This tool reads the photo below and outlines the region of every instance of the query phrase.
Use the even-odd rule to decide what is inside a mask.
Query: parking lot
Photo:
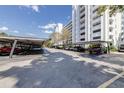
[[[45,49],[45,53],[40,55],[32,55],[16,57],[12,59],[4,58],[3,57],[4,61],[0,59],[2,63],[3,62],[0,66],[0,87],[14,87],[23,88],[28,87],[26,88],[35,87],[47,87],[45,88],[51,87],[49,88],[58,87],[60,88],[65,87],[63,88],[70,87],[75,87],[80,88],[89,87],[93,88],[98,87],[124,87],[124,82],[122,70],[123,66],[118,64],[115,64],[111,62],[108,63],[104,61],[108,58],[106,58],[101,56],[96,56],[100,57],[104,58],[102,60],[98,60],[94,59],[97,58],[93,56],[92,57],[87,55],[81,54],[77,52],[63,50],[53,49]],[[117,58],[112,55],[115,59],[114,60]],[[123,60],[123,55],[122,57],[120,56]],[[5,62],[5,61],[7,61],[9,62]]]

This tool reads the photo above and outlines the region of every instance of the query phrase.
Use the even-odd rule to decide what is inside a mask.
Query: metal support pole
[[[107,43],[108,47],[108,54],[110,54],[110,43]]]
[[[14,42],[10,53],[9,58],[12,58],[14,51],[15,48],[17,43],[17,40],[14,40]]]

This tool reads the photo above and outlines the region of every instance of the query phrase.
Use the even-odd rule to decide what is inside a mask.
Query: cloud
[[[37,5],[23,5],[23,7],[25,7],[31,9],[36,12],[39,12],[39,6]],[[18,7],[21,8],[22,6]]]
[[[0,31],[7,31],[8,29],[8,27],[4,26],[2,27],[0,27]]]
[[[13,31],[10,31],[17,34],[20,32],[16,30]]]
[[[54,29],[56,25],[55,23],[50,23],[52,24],[48,24],[44,26],[38,26],[38,28],[45,29]]]
[[[35,5],[31,6],[31,7],[35,12],[39,12],[39,7]]]
[[[53,31],[49,30],[45,30],[45,33],[51,34]]]
[[[32,33],[27,33],[27,35],[32,36],[36,36],[36,34]]]
[[[62,30],[63,24],[61,23],[49,23],[49,24],[42,26],[39,25],[38,28],[42,29],[40,30],[45,32],[43,33],[51,34],[49,33],[53,33],[53,31],[57,31],[60,32],[61,28]],[[57,26],[58,26],[58,28],[54,28]]]
[[[0,32],[4,32],[10,34],[18,34],[21,33],[17,30],[12,30],[9,28],[5,26],[1,26],[3,27],[0,27]]]

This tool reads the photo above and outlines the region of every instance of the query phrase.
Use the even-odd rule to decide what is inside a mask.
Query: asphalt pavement
[[[62,50],[54,49],[50,49],[46,48],[44,54],[36,57],[36,56],[29,59],[23,60],[19,60],[19,62],[9,62],[5,64],[0,65],[0,87],[15,88],[96,88],[98,87],[107,81],[118,75],[122,72],[120,69],[114,68],[114,66],[109,65],[109,66],[102,64],[97,60],[97,62],[96,63],[95,59],[89,58],[89,59],[82,56],[81,56],[75,52]],[[116,87],[116,84],[113,85],[109,84],[110,85],[105,87]],[[122,87],[124,87],[123,81],[120,85]]]

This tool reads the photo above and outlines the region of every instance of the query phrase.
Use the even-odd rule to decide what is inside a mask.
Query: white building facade
[[[119,44],[124,44],[124,13],[122,13],[122,18],[121,22],[122,28],[121,29],[122,31],[119,37]]]
[[[69,37],[67,41],[66,40],[67,44],[72,44],[72,20],[68,22],[63,28],[63,30],[65,30],[69,32]]]
[[[72,8],[72,27],[73,25],[72,32],[72,43],[75,43],[89,41],[111,41],[114,46],[117,47],[120,33],[122,32],[122,25],[121,21],[122,19],[122,15],[121,13],[117,13],[117,14],[112,16],[109,14],[109,10],[106,10],[104,14],[102,16],[98,15],[98,7],[100,6],[96,5],[81,5],[77,6],[72,6],[73,10]]]

